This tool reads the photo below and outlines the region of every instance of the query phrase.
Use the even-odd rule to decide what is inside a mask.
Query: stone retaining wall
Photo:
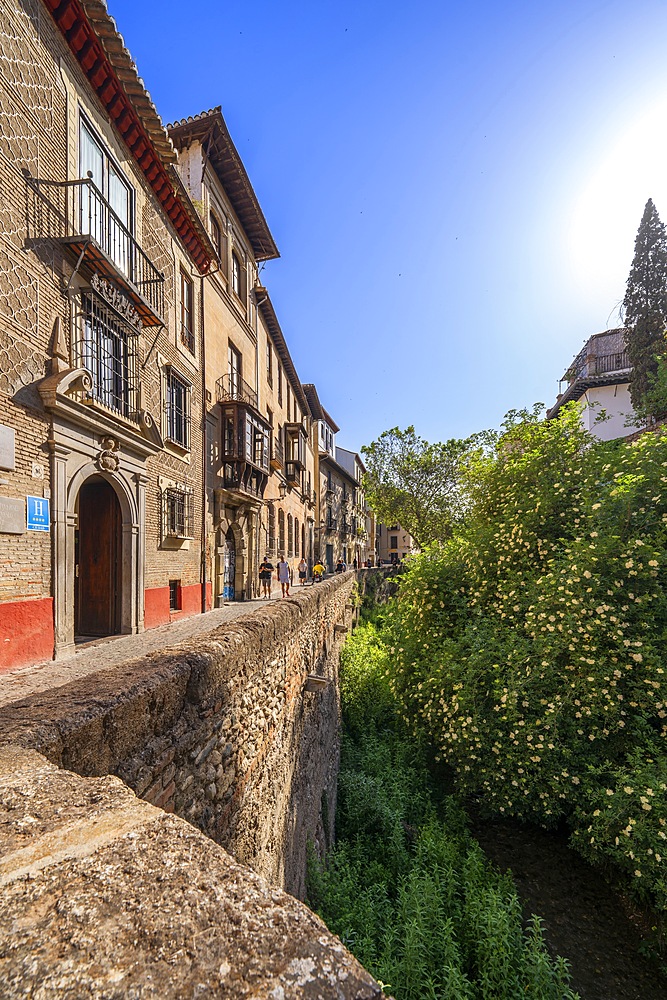
[[[33,750],[0,746],[0,996],[5,1000],[54,997],[76,1000],[180,1000],[197,997],[230,1000],[381,1000],[382,990],[316,916],[302,904],[237,863],[191,825],[140,800],[115,777],[85,779],[54,766]]]
[[[259,874],[297,896],[303,897],[307,840],[322,850],[333,836],[339,747],[338,659],[341,643],[354,618],[355,573],[348,573],[298,593],[298,600],[275,600],[258,608],[256,612],[198,638],[0,709],[0,742],[35,748],[55,764],[84,776],[117,775],[144,800],[186,819]],[[327,680],[316,685],[307,678],[314,673]]]

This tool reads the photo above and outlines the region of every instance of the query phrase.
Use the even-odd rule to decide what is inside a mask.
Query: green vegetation
[[[485,812],[545,824],[569,823],[573,843],[585,857],[626,874],[639,895],[664,911],[667,903],[667,433],[649,433],[634,442],[594,443],[581,429],[576,408],[566,408],[558,421],[542,421],[538,411],[511,414],[492,447],[466,465],[460,489],[467,502],[465,517],[452,538],[418,558],[405,578],[387,624],[393,651],[386,678],[412,733],[429,742],[452,770],[458,792],[476,797]]]
[[[663,416],[667,410],[666,399],[660,396],[655,381],[657,370],[657,357],[665,353],[665,334],[667,330],[667,233],[650,198],[646,205],[636,238],[634,255],[623,304],[624,321],[628,330],[627,339],[628,354],[633,370],[630,385],[630,390],[633,406],[638,413],[655,417]]]
[[[399,524],[411,534],[419,547],[449,537],[460,519],[462,511],[460,488],[462,467],[484,439],[482,435],[463,440],[453,439],[443,443],[431,444],[418,436],[412,426],[404,430],[394,428],[381,434],[377,440],[361,448],[366,465],[364,484],[367,498],[379,521],[387,525]]]
[[[509,1000],[519,996],[547,1000],[572,1000],[565,961],[552,962],[545,949],[537,916],[524,929],[520,906],[511,879],[494,871],[468,832],[463,813],[453,797],[433,795],[423,748],[411,738],[396,714],[396,702],[387,678],[391,657],[383,639],[382,619],[361,625],[343,647],[341,682],[345,726],[337,817],[337,844],[322,864],[310,858],[309,901],[364,964],[398,1000],[462,1000],[482,998]]]

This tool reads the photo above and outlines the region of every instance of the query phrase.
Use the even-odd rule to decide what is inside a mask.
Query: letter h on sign
[[[28,530],[41,531],[50,531],[50,504],[48,498],[28,496],[26,497],[27,507],[26,526]]]

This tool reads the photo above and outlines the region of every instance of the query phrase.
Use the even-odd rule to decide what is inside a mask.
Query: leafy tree
[[[651,199],[646,204],[635,242],[635,250],[622,308],[625,324],[628,330],[627,339],[628,353],[633,369],[630,385],[630,391],[633,405],[638,412],[644,412],[646,398],[651,388],[651,376],[657,373],[657,356],[664,352],[667,326],[667,232]]]
[[[382,433],[378,439],[361,449],[366,461],[366,472],[364,486],[369,503],[379,520],[386,524],[400,523],[413,537],[419,547],[448,538],[454,526],[461,518],[465,503],[460,484],[462,469],[472,458],[481,445],[481,436],[430,444],[417,435],[412,425],[403,431],[397,427]]]

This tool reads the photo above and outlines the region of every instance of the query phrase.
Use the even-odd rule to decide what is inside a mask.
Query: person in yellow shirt
[[[319,560],[313,567],[313,581],[316,583],[321,581],[325,572],[325,568]]]

